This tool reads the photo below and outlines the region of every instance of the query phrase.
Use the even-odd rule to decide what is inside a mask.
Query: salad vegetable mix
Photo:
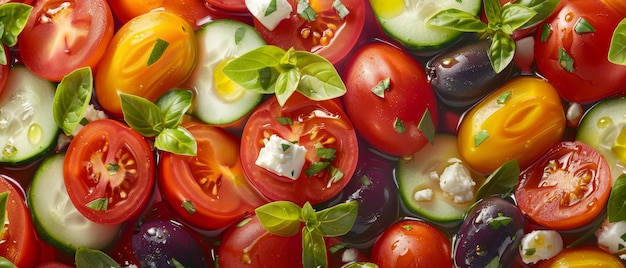
[[[0,267],[532,267],[626,267],[626,5],[623,0],[170,0],[160,1],[106,0],[0,0],[0,223]]]

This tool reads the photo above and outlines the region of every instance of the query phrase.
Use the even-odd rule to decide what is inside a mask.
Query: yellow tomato
[[[189,76],[195,65],[197,49],[195,37],[193,29],[188,22],[173,13],[162,11],[154,11],[135,17],[121,27],[112,40],[98,68],[95,79],[95,89],[97,100],[104,110],[116,116],[122,116],[119,93],[126,93],[136,95],[154,101],[166,91],[179,85]]]
[[[519,77],[510,81],[492,93],[465,114],[459,128],[459,151],[462,157],[468,165],[479,172],[490,173],[509,160],[516,159],[522,168],[527,166],[553,144],[561,140],[566,127],[566,121],[561,100],[557,92],[547,81],[534,77]]]
[[[540,262],[538,268],[588,268],[592,267],[613,268],[623,268],[624,266],[618,257],[615,256],[596,247],[590,246],[585,246],[576,248],[568,249],[563,251],[556,256],[544,262]]]

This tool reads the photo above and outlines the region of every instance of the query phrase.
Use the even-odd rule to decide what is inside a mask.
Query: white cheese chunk
[[[519,248],[520,256],[522,257],[522,261],[527,264],[534,264],[541,260],[545,260],[556,256],[563,248],[563,242],[559,233],[552,230],[536,230],[527,234],[523,237]]]
[[[607,219],[603,224],[596,232],[597,242],[599,247],[603,249],[612,254],[621,254],[626,253],[626,241],[623,240],[623,238],[626,233],[626,222],[624,221],[615,222],[611,223]]]
[[[455,203],[465,203],[473,200],[474,196],[473,188],[476,184],[473,180],[469,171],[458,159],[450,159],[451,165],[445,168],[441,175],[439,177],[439,185],[442,191],[452,197]]]
[[[265,26],[268,30],[273,31],[282,20],[289,18],[293,10],[290,4],[285,0],[275,0],[276,8],[274,11],[268,10],[272,1],[273,0],[246,0],[245,3],[247,8],[254,17]]]
[[[264,141],[265,145],[260,151],[255,163],[255,164],[279,175],[287,177],[293,180],[297,179],[300,175],[305,162],[305,156],[307,151],[305,147],[297,144],[295,144],[276,135],[271,135],[270,138]]]
[[[428,201],[432,200],[434,194],[432,189],[428,188],[420,190],[416,192],[415,191],[414,197],[413,197],[415,201]]]

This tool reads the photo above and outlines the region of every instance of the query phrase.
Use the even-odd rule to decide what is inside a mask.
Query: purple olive
[[[503,198],[492,196],[481,201],[473,208],[465,219],[453,241],[453,257],[456,267],[485,267],[496,264],[488,267],[509,267],[517,253],[520,242],[523,235],[524,222],[524,218],[519,208],[512,203]]]
[[[132,247],[136,257],[142,267],[181,267],[208,267],[208,264],[198,243],[192,238],[190,234],[183,229],[181,225],[171,221],[161,220],[152,220],[143,223],[138,233],[134,234],[132,238]]]

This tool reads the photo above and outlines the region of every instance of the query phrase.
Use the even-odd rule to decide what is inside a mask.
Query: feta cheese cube
[[[559,233],[552,230],[536,230],[527,234],[523,237],[519,248],[520,256],[522,257],[522,261],[527,264],[534,264],[541,260],[545,260],[556,256],[563,248],[563,242]]]
[[[297,144],[295,144],[276,135],[272,135],[264,141],[265,145],[260,151],[258,157],[255,162],[256,165],[264,168],[269,171],[281,176],[287,177],[295,181],[300,175],[305,162],[305,157],[307,151],[305,147]]]
[[[597,242],[599,247],[603,249],[612,254],[621,254],[626,253],[626,241],[623,240],[623,238],[626,233],[626,222],[624,221],[615,222],[611,223],[607,219],[603,224],[596,232]]]
[[[473,200],[474,196],[473,188],[476,184],[473,180],[469,171],[458,159],[450,159],[451,165],[445,168],[439,178],[439,185],[442,191],[452,197],[455,203],[465,203]]]
[[[272,11],[268,9],[272,1],[273,0],[246,0],[245,2],[246,6],[252,15],[268,29],[268,30],[273,31],[282,20],[289,18],[293,10],[290,4],[285,0],[275,0],[276,9]]]
[[[415,201],[428,201],[432,200],[434,194],[432,189],[428,188],[424,189],[423,189],[416,192],[415,193],[413,197]]]

